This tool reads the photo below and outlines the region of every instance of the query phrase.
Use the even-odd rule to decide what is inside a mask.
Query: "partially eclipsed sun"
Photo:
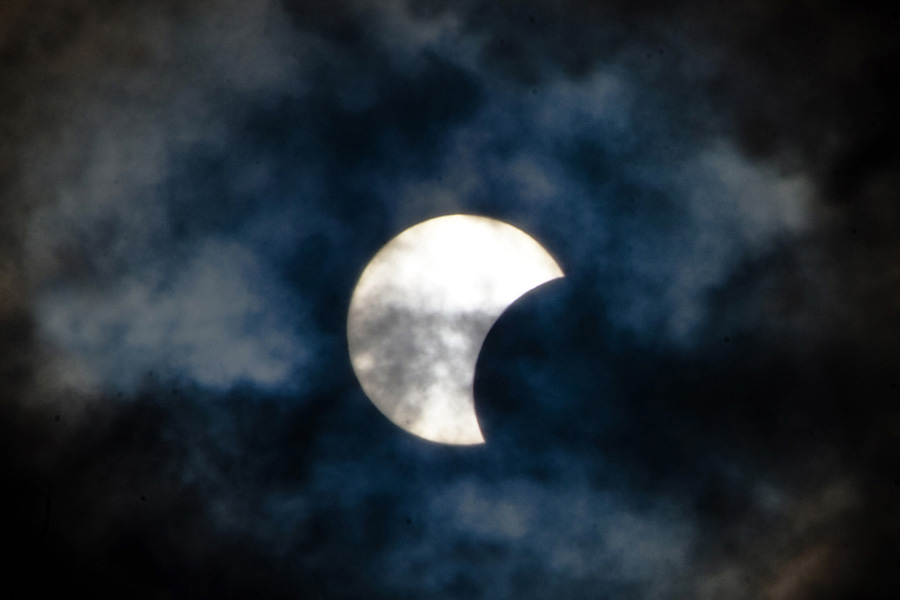
[[[482,345],[492,325],[509,305],[528,291],[548,281],[564,276],[559,266],[540,244],[517,228],[497,220],[469,215],[453,215],[432,219],[409,228],[386,244],[365,268],[354,291],[348,315],[348,343],[352,366],[367,396],[384,415],[406,431],[435,442],[465,445],[485,442],[475,414],[473,385],[475,368]]]

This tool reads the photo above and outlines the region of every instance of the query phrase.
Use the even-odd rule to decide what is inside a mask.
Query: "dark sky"
[[[6,598],[90,594],[88,598],[499,599],[887,600],[900,595],[900,390],[900,10],[886,3],[817,1],[679,2],[332,0],[34,0],[5,3],[0,11],[0,468]],[[498,320],[483,346],[476,375],[476,407],[488,444],[460,448],[424,442],[393,425],[366,399],[348,363],[345,320],[353,286],[367,262],[391,237],[422,220],[455,212],[491,216],[526,230],[547,248],[568,276],[528,293]]]

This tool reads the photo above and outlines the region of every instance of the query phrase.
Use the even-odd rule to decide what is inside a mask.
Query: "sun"
[[[466,445],[485,442],[474,409],[473,387],[475,368],[483,342],[493,324],[508,306],[531,289],[564,275],[558,264],[538,242],[515,227],[493,219],[469,215],[451,215],[425,221],[402,232],[377,253],[364,270],[352,296],[348,318],[348,341],[351,363],[365,393],[384,415],[408,432],[435,442]]]

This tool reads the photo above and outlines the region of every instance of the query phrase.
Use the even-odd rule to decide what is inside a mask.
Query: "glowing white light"
[[[364,391],[380,411],[397,425],[425,439],[452,444],[476,444],[485,442],[474,411],[473,387],[475,367],[482,344],[493,323],[511,303],[532,288],[564,275],[558,265],[540,244],[519,229],[492,219],[466,215],[453,215],[425,221],[401,233],[376,254],[363,273],[352,296],[348,318],[348,340],[351,362]]]

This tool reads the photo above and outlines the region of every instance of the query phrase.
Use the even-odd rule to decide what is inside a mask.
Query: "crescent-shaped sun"
[[[469,215],[451,215],[424,221],[400,233],[374,256],[361,275],[351,298],[347,327],[348,345],[352,366],[367,396],[383,414],[404,430],[431,441],[462,445],[479,444],[485,442],[475,414],[473,383],[478,354],[491,327],[507,307],[526,292],[564,274],[557,263],[537,241],[515,227],[493,219]]]

